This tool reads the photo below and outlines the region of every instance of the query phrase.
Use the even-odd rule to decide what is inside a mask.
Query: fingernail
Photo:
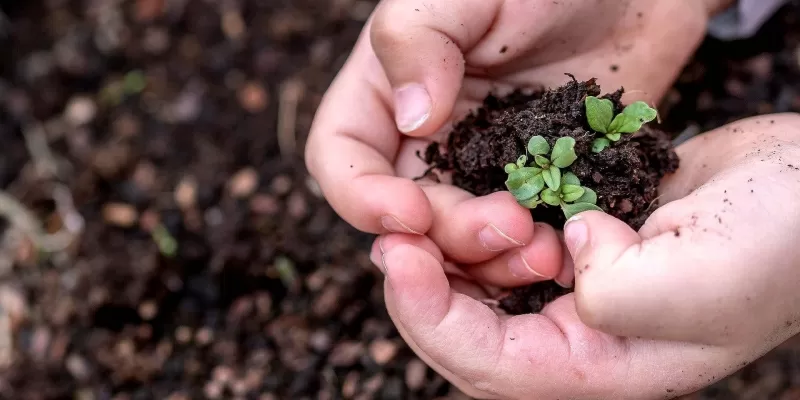
[[[570,289],[573,286],[571,282],[569,283],[563,283],[558,280],[559,279],[554,279],[554,282],[560,286],[566,289]]]
[[[490,223],[485,226],[479,233],[479,238],[482,244],[487,250],[495,252],[506,250],[514,247],[518,247],[524,244],[510,237],[497,228],[497,227]]]
[[[391,215],[386,215],[381,218],[381,223],[384,228],[390,232],[399,233],[409,233],[419,235],[422,234],[408,227],[407,225],[403,223],[397,218]]]
[[[588,234],[588,229],[585,222],[578,216],[574,216],[565,223],[564,230],[564,235],[566,244],[572,256],[575,257],[580,252],[587,242]]]
[[[424,124],[430,115],[432,104],[431,98],[423,85],[417,84],[410,84],[395,90],[394,95],[396,118],[396,123],[399,130],[404,133],[412,132]]]
[[[370,257],[369,257],[371,262],[382,271],[384,270],[383,262],[382,257],[383,259],[383,252],[381,251],[371,251],[370,253]]]
[[[508,267],[511,274],[516,277],[522,279],[529,280],[541,278],[550,278],[543,275],[532,269],[520,254],[515,254],[517,255],[512,256],[508,263]]]

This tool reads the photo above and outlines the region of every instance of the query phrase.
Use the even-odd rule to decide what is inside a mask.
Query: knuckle
[[[404,45],[408,39],[409,35],[407,26],[404,26],[403,19],[395,17],[399,10],[395,11],[397,8],[396,3],[391,1],[382,4],[375,14],[370,30],[370,36],[371,42],[376,53],[381,53],[385,51],[390,51]]]

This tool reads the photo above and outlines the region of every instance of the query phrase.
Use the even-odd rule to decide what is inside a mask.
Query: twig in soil
[[[54,191],[54,200],[59,211],[64,208],[69,209],[62,216],[65,228],[53,234],[46,233],[39,224],[38,220],[33,213],[17,200],[7,193],[0,191],[0,215],[6,217],[11,225],[29,238],[37,248],[49,253],[59,252],[67,248],[72,243],[73,237],[83,229],[83,220],[71,206],[71,196],[66,204],[63,191],[67,191],[66,187],[61,187]]]
[[[25,140],[26,146],[30,154],[36,170],[40,177],[59,177],[59,159],[53,154],[48,145],[44,129],[41,124],[37,123],[23,131],[23,135]]]
[[[11,319],[5,309],[0,306],[0,368],[7,368],[12,364],[14,351],[13,347],[11,327]]]
[[[300,80],[292,79],[283,83],[280,89],[279,99],[278,122],[278,145],[282,157],[288,160],[295,152],[297,146],[296,131],[296,120],[298,103],[302,97],[305,90],[304,84]]]

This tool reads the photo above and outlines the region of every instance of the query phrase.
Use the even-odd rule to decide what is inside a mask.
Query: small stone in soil
[[[87,97],[81,96],[76,96],[71,99],[67,105],[65,111],[65,116],[68,122],[75,126],[85,125],[91,122],[94,118],[96,114],[96,106],[93,100]]]
[[[380,365],[384,365],[393,359],[398,350],[397,344],[389,340],[380,339],[372,342],[369,346],[369,353],[373,360]]]
[[[265,110],[268,100],[268,95],[262,85],[256,82],[251,81],[244,84],[239,90],[239,99],[240,103],[244,109],[251,113],[257,113]]]
[[[256,189],[258,185],[259,177],[255,169],[248,167],[239,171],[230,178],[228,186],[231,195],[235,198],[245,198],[252,194]]]
[[[189,209],[195,207],[197,196],[197,182],[191,177],[184,177],[176,187],[174,195],[175,202],[183,209]]]
[[[418,390],[423,387],[428,368],[426,364],[420,360],[415,358],[407,364],[406,368],[405,377],[406,384],[410,390]]]
[[[138,217],[138,213],[134,207],[128,204],[120,203],[108,203],[103,208],[103,216],[106,221],[112,225],[123,227],[131,227],[135,224]]]

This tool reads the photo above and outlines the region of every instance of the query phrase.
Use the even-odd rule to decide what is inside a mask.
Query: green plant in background
[[[153,240],[156,244],[161,254],[169,258],[173,258],[177,254],[178,244],[176,240],[162,224],[158,224],[153,230],[151,234]]]
[[[611,100],[605,99],[599,99],[593,96],[588,96],[585,101],[587,119],[590,126],[596,132],[604,134],[604,136],[594,140],[592,144],[592,151],[598,153],[608,147],[611,143],[620,140],[622,134],[627,133],[631,134],[637,132],[644,124],[653,121],[657,116],[657,111],[642,101],[635,102],[625,107],[621,113],[614,116],[614,108]]]
[[[527,151],[534,159],[533,165],[527,166],[529,158],[527,154],[520,156],[515,163],[509,163],[504,168],[508,176],[505,184],[508,189],[521,205],[532,209],[544,203],[551,206],[560,206],[567,218],[582,211],[593,210],[603,211],[596,205],[597,197],[595,192],[588,188],[580,186],[579,178],[570,172],[561,172],[573,164],[577,158],[574,148],[575,140],[570,137],[563,137],[558,139],[551,150],[550,146],[542,136],[533,136],[527,144]]]

